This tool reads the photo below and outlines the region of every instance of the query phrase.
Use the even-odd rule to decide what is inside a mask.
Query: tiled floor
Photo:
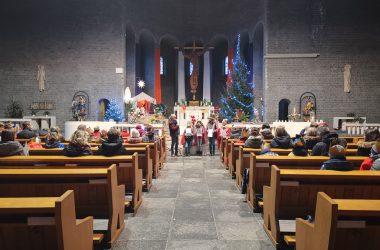
[[[198,157],[187,157],[169,158],[159,178],[154,180],[152,189],[149,193],[145,193],[143,203],[134,217],[128,217],[126,221],[126,227],[112,250],[131,249],[231,249],[237,250],[250,249],[274,249],[262,228],[262,220],[261,215],[252,213],[245,201],[244,195],[240,194],[233,181],[223,167],[218,156],[212,157],[208,156]]]

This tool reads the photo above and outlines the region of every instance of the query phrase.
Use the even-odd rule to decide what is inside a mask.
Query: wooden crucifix
[[[193,70],[190,77],[190,87],[192,95],[192,99],[195,100],[195,97],[197,92],[198,84],[199,64],[199,56],[203,55],[207,50],[212,49],[214,48],[212,47],[207,48],[200,46],[196,46],[196,44],[194,40],[193,42],[193,46],[189,47],[185,47],[179,48],[181,47],[175,47],[175,49],[181,50],[185,58],[189,59],[193,66]]]

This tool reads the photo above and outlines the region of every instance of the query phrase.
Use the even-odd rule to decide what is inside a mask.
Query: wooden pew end
[[[284,240],[287,245],[291,246],[295,246],[296,244],[296,239],[295,235],[284,235]]]

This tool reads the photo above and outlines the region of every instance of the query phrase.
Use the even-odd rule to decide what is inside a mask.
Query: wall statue
[[[45,91],[45,79],[46,81],[45,72],[44,65],[38,65],[37,79],[39,87],[39,90],[40,92]]]

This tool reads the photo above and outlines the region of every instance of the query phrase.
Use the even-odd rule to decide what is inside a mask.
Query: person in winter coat
[[[0,156],[24,155],[28,155],[28,153],[26,149],[17,141],[15,141],[15,133],[13,129],[5,129],[1,131],[0,154]]]
[[[323,126],[319,126],[317,130],[318,132],[319,138],[320,136],[321,141],[319,142],[313,147],[311,155],[314,156],[328,156],[329,147],[332,140],[336,140],[338,138],[338,134],[330,132],[328,127]]]
[[[218,146],[219,148],[221,140],[223,137],[227,137],[231,135],[231,129],[228,127],[227,126],[228,121],[227,119],[223,119],[221,126],[221,127],[218,128],[217,138]]]
[[[293,148],[292,152],[288,154],[290,155],[288,156],[308,156],[308,150],[306,148],[305,143],[303,139],[300,135],[296,135],[296,137],[294,141],[292,142]]]
[[[43,147],[48,149],[55,148],[60,148],[62,144],[61,143],[61,139],[60,141],[59,135],[58,133],[54,131],[50,131],[47,136],[46,139],[45,145],[43,145]]]
[[[284,126],[278,126],[275,131],[275,136],[272,141],[271,143],[271,147],[274,148],[280,148],[287,149],[292,147],[291,140],[291,139]]]
[[[65,147],[63,151],[63,155],[71,157],[82,156],[88,155],[92,155],[92,152],[90,147],[88,143],[88,137],[89,137],[86,131],[80,130],[76,130],[78,131],[75,131],[71,138],[70,142],[67,147]]]
[[[375,171],[380,171],[380,159],[376,159],[378,160],[375,160],[370,170]]]
[[[181,143],[184,144],[184,150],[185,148],[184,155],[184,156],[188,156],[190,155],[190,151],[192,144],[192,143],[194,139],[194,130],[193,130],[191,122],[189,122],[188,121],[187,126],[183,134],[183,140],[181,140]]]
[[[30,122],[28,121],[26,121],[22,123],[22,128],[23,130],[18,133],[17,136],[18,139],[30,139],[35,137],[38,135],[33,131],[32,130],[32,126]]]
[[[360,168],[360,170],[370,170],[374,162],[375,161],[380,158],[380,154],[379,156],[380,150],[380,140],[379,140],[372,146],[369,157],[365,159],[364,160],[361,165]]]
[[[169,120],[169,129],[172,143],[171,144],[171,156],[178,156],[178,137],[180,132],[179,131],[179,126],[177,123],[176,116],[174,115],[172,115]]]
[[[142,138],[139,131],[137,129],[133,128],[132,130],[131,128],[131,135],[128,139],[128,143],[138,143],[142,142]]]
[[[321,168],[321,170],[328,170],[345,171],[349,171],[354,170],[354,168],[352,162],[347,161],[345,156],[346,154],[346,150],[343,146],[338,144],[331,147],[330,146],[329,153],[330,158],[329,160],[324,162]]]
[[[263,143],[262,149],[260,153],[260,155],[269,156],[279,156],[278,154],[271,151],[271,148],[270,143],[265,143],[264,145]]]
[[[195,125],[194,132],[195,140],[197,147],[197,153],[198,155],[202,155],[202,146],[206,141],[206,135],[205,137],[206,132],[205,128],[202,122],[203,121],[198,120]]]
[[[358,145],[357,152],[357,156],[369,156],[371,152],[371,149],[374,144],[376,144],[377,140],[380,139],[380,133],[378,129],[372,128],[368,128],[370,129],[366,129],[365,132],[364,141],[360,141],[356,144]]]
[[[259,128],[253,127],[250,130],[250,134],[248,138],[245,142],[244,147],[249,148],[261,148],[263,141],[262,136],[261,136]]]
[[[274,138],[274,136],[271,131],[270,126],[269,124],[265,123],[262,126],[261,131],[261,135],[262,135],[264,140],[270,140]]]
[[[209,119],[209,121],[207,125],[207,134],[209,146],[209,151],[211,156],[215,155],[215,142],[217,130],[217,126],[214,118],[210,116]]]
[[[149,125],[146,126],[146,131],[142,139],[143,142],[152,143],[158,140],[158,137],[155,135],[153,126]]]
[[[107,133],[107,140],[103,142],[101,146],[99,148],[98,153],[99,155],[110,156],[119,155],[123,155],[127,153],[124,146],[123,145],[123,141],[120,134],[119,130],[115,128],[111,128]]]
[[[317,128],[315,127],[308,127],[310,128],[306,129],[306,134],[303,138],[305,142],[305,146],[307,149],[308,150],[312,150],[317,143],[320,142],[320,138],[317,134]]]

